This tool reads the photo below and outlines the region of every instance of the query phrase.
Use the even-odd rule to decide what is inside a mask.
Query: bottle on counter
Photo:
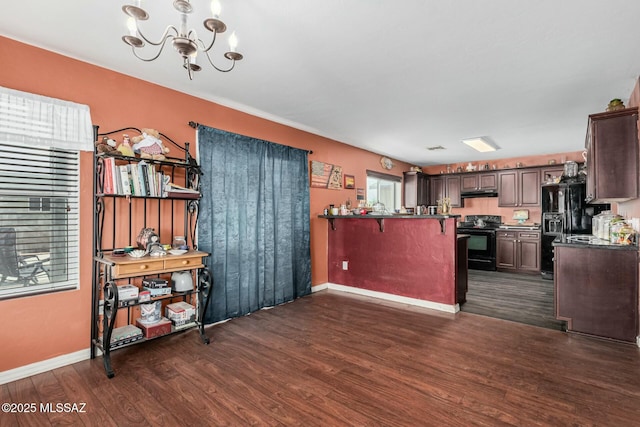
[[[592,232],[595,237],[605,240],[610,240],[611,237],[610,232],[611,232],[610,228],[612,220],[618,216],[611,211],[607,210],[602,212],[599,214],[594,216],[592,222],[593,231]]]
[[[635,232],[633,228],[625,221],[621,218],[615,218],[611,220],[610,233],[610,240],[611,244],[630,245],[635,243]]]

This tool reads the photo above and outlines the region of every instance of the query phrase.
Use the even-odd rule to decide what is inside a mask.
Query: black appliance
[[[468,268],[479,270],[496,271],[496,231],[502,222],[502,217],[495,215],[467,215],[464,222],[459,222],[457,230],[457,234],[466,234],[470,236],[468,242]]]
[[[495,197],[499,196],[497,190],[493,189],[489,189],[485,190],[475,190],[465,191],[461,192],[461,198],[467,198],[488,197]]]
[[[551,183],[542,185],[541,190],[542,212],[541,266],[541,273],[543,278],[553,280],[553,249],[552,242],[559,236],[563,234],[592,234],[592,219],[594,215],[611,208],[609,204],[586,204],[586,186],[585,181],[570,179],[559,183]]]

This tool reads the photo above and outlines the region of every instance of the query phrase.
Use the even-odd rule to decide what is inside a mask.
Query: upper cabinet
[[[404,172],[404,197],[403,202],[405,207],[413,208],[417,206],[425,206],[429,205],[429,185],[428,176],[420,172],[412,172]]]
[[[638,107],[590,115],[586,141],[587,157],[587,201],[591,203],[614,202],[620,202],[630,200],[638,197],[639,186],[638,135]]]
[[[466,192],[484,190],[493,190],[497,189],[497,172],[483,172],[481,173],[476,173],[465,175],[461,175],[461,190],[463,193]]]
[[[463,205],[461,197],[461,179],[460,175],[442,175],[438,176],[432,176],[430,179],[430,205],[437,205],[439,199],[440,201],[444,196],[450,198],[450,207],[462,207]]]
[[[541,181],[542,184],[554,182],[562,177],[564,170],[562,165],[558,166],[549,165],[544,167],[540,169]]]
[[[540,206],[540,169],[514,169],[498,172],[498,206],[503,207],[535,207]]]

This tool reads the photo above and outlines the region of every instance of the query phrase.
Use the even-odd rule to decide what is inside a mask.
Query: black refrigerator
[[[592,234],[592,218],[599,213],[610,208],[610,204],[586,204],[586,185],[584,181],[570,180],[563,182],[542,185],[541,195],[542,207],[541,269],[542,278],[553,279],[553,248],[552,243],[555,238],[563,234]]]

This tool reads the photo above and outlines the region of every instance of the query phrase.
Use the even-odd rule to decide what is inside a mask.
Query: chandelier
[[[174,0],[173,5],[180,17],[180,23],[179,27],[168,25],[159,41],[155,42],[148,39],[140,30],[139,22],[147,20],[149,16],[147,12],[140,7],[141,0],[136,0],[136,5],[123,5],[122,10],[129,16],[127,24],[129,34],[122,37],[122,41],[132,47],[133,54],[139,59],[148,62],[158,59],[169,39],[173,46],[183,59],[183,66],[188,71],[189,80],[193,80],[193,73],[202,70],[196,61],[198,53],[202,53],[216,70],[223,72],[231,71],[235,67],[235,62],[243,59],[243,55],[235,51],[237,44],[237,38],[234,31],[229,38],[229,51],[224,54],[225,58],[232,62],[228,68],[220,68],[214,64],[209,54],[215,43],[217,35],[226,31],[227,27],[219,18],[221,8],[218,0],[213,0],[211,4],[212,17],[204,20],[204,28],[213,33],[211,42],[207,44],[198,37],[195,29],[187,27],[187,17],[193,10],[189,0]],[[154,56],[146,58],[138,54],[146,44],[157,47],[157,51]]]

